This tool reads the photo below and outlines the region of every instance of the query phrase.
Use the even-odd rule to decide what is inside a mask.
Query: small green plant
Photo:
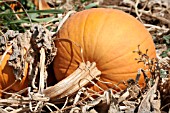
[[[170,34],[168,35],[163,36],[163,38],[165,41],[166,47],[167,45],[167,50],[163,51],[161,55],[163,58],[168,56],[168,54],[170,51]]]

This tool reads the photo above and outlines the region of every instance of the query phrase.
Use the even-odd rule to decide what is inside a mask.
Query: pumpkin
[[[101,71],[100,80],[102,81],[112,83],[110,84],[105,84],[99,81],[95,81],[97,85],[104,89],[108,89],[121,81],[125,81],[131,78],[135,79],[139,68],[144,68],[144,63],[139,63],[134,58],[139,58],[139,54],[132,52],[138,49],[138,45],[140,45],[140,50],[145,53],[148,48],[147,54],[151,59],[156,57],[155,47],[152,38],[150,34],[142,24],[132,16],[122,11],[114,9],[98,8],[93,8],[95,9],[90,9],[78,12],[67,19],[67,20],[57,34],[57,39],[55,42],[55,44],[58,50],[55,58],[53,64],[54,72],[57,80],[60,81],[70,75],[79,65],[82,61],[81,53],[80,48],[75,45],[75,43],[82,47],[83,51],[83,56],[85,61],[96,62],[97,68]],[[94,85],[89,85],[94,91],[99,91],[99,88]],[[74,42],[74,44],[67,40],[57,40],[61,38],[68,39]],[[139,83],[142,85],[144,78],[140,77]],[[124,85],[120,85],[122,89]]]
[[[19,91],[25,88],[26,86],[27,88],[28,83],[28,79],[27,75],[28,69],[28,63],[25,63],[24,76],[22,79],[23,80],[19,80],[15,83],[15,75],[13,73],[13,67],[9,66],[8,63],[8,58],[9,60],[11,53],[12,55],[12,51],[11,51],[7,53],[1,63],[0,68],[0,89],[3,90],[7,88],[7,90],[18,91]],[[2,56],[2,54],[0,57],[1,60]],[[1,92],[0,95],[1,96],[2,96]],[[15,84],[13,84],[14,82]],[[10,86],[12,87],[9,87]]]

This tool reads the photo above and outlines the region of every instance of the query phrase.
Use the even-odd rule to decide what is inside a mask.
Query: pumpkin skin
[[[82,47],[84,59],[85,61],[96,62],[97,67],[101,72],[100,81],[110,82],[113,84],[104,84],[98,81],[95,82],[103,89],[107,89],[124,80],[125,81],[131,78],[135,79],[139,68],[144,68],[143,63],[138,63],[134,58],[139,58],[139,54],[132,52],[138,49],[138,45],[140,45],[140,50],[145,53],[148,48],[148,55],[151,59],[156,57],[155,47],[151,36],[144,26],[137,20],[132,16],[122,11],[114,9],[95,8],[93,9],[85,10],[77,13],[71,16],[64,24],[57,34],[57,38],[64,38],[69,39],[78,44]],[[82,60],[80,51],[79,47],[67,40],[56,40],[55,43],[58,50],[55,58],[53,64],[54,72],[57,80],[59,81],[65,78],[70,75],[74,71],[75,71],[79,64]],[[90,85],[91,88],[96,91],[100,91],[95,85]],[[139,82],[141,85],[143,82],[143,78],[141,75]],[[124,85],[120,85],[121,88],[124,88]]]
[[[15,80],[15,75],[13,73],[13,67],[9,66],[8,63],[8,59],[10,58],[11,52],[9,52],[9,54],[8,52],[1,63],[0,68],[0,89],[2,90],[8,87],[15,82],[16,78]],[[28,85],[28,78],[27,74],[28,70],[28,63],[26,63],[25,65],[24,74],[24,78],[23,76],[22,80],[16,82],[13,86],[8,89],[9,90],[15,91],[19,91],[27,87]],[[0,58],[0,60],[2,56],[1,54]],[[1,92],[0,95],[1,96],[2,96]]]

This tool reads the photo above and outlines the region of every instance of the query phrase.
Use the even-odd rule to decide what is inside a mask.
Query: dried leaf
[[[159,99],[155,99],[156,97],[155,98],[156,95],[158,82],[159,78],[157,76],[155,83],[152,88],[150,88],[146,95],[145,94],[144,98],[141,103],[138,109],[138,113],[147,113],[145,112],[150,113],[154,112],[157,113],[161,113],[160,108],[160,97],[158,96],[157,98]]]

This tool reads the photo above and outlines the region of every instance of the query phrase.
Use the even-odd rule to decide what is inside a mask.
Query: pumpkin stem
[[[94,62],[90,63],[88,60],[86,64],[84,62],[80,63],[79,67],[70,75],[66,78],[61,81],[55,85],[44,90],[44,94],[49,97],[52,98],[56,97],[58,98],[62,98],[71,94],[72,94],[80,89],[84,86],[88,84],[89,82],[90,81],[97,77],[97,76],[101,75],[101,71],[98,70],[96,66],[96,63]]]

